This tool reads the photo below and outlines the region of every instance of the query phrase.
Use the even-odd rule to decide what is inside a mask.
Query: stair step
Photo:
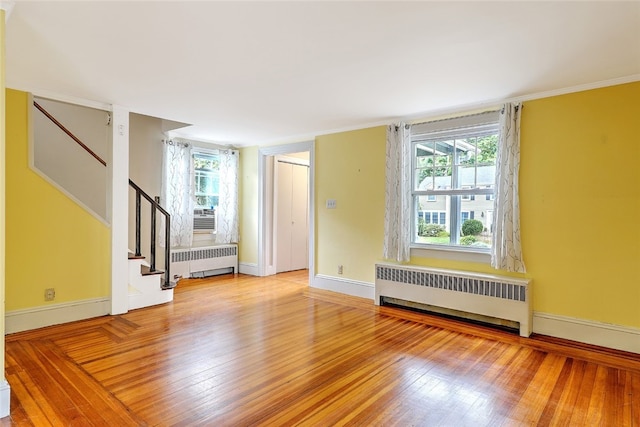
[[[129,260],[136,259],[145,259],[145,257],[141,255],[136,255],[132,253],[128,253],[128,258]]]
[[[157,270],[151,270],[150,267],[142,265],[141,268],[141,275],[144,276],[154,275],[163,274],[164,272],[165,271]]]
[[[168,284],[163,280],[162,279],[161,289],[164,290],[168,290],[173,289],[177,286],[177,282],[169,282]]]

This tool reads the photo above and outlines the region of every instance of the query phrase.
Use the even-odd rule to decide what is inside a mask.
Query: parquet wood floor
[[[583,426],[640,426],[640,356],[538,336],[526,339],[507,332],[395,308],[377,307],[369,300],[308,288],[306,270],[265,278],[229,275],[180,282],[172,303],[99,318],[6,336],[6,375],[11,387],[11,416],[0,420],[1,425],[38,426],[225,426],[294,425],[317,426],[523,426],[544,425]]]

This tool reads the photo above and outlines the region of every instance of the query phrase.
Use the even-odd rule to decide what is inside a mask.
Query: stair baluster
[[[140,256],[141,246],[141,213],[140,204],[143,196],[151,205],[150,261],[150,272],[156,272],[156,242],[157,210],[165,217],[165,266],[163,284],[163,289],[170,289],[176,286],[171,283],[170,268],[170,214],[160,206],[158,202],[152,198],[129,178],[129,184],[136,192],[136,256]]]

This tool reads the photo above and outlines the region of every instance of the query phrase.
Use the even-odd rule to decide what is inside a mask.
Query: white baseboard
[[[374,284],[372,283],[365,282],[323,275],[316,275],[313,279],[313,281],[310,285],[311,287],[338,292],[354,296],[366,298],[373,300],[375,296]]]
[[[110,313],[110,298],[97,298],[63,303],[18,310],[7,311],[5,317],[5,333],[8,334],[64,323],[106,315]]]
[[[129,291],[128,298],[128,308],[131,310],[147,307],[167,303],[173,301],[174,292],[173,289],[161,290],[158,289],[156,292],[150,292],[146,293],[134,292]]]
[[[239,273],[244,274],[255,276],[259,276],[258,265],[255,263],[239,263]]]
[[[10,385],[4,377],[0,382],[0,419],[10,415]]]
[[[533,312],[533,332],[554,337],[566,339],[599,346],[631,352],[640,354],[640,329],[598,322],[539,312]]]

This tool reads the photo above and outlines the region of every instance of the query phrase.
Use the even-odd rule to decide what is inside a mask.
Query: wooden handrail
[[[35,101],[33,103],[36,108],[40,111],[51,121],[55,124],[72,139],[83,148],[92,156],[102,164],[102,165],[107,166],[106,162],[79,139],[71,132],[40,105]]]
[[[141,199],[144,197],[151,205],[150,263],[150,271],[156,271],[156,210],[165,216],[165,254],[164,288],[168,288],[172,287],[171,283],[170,266],[170,214],[164,209],[152,198],[129,178],[129,184],[136,192],[136,232],[135,255],[141,257]]]
[[[141,256],[141,198],[143,197],[149,201],[151,205],[151,215],[150,270],[154,273],[156,269],[156,210],[166,217],[165,226],[165,274],[163,288],[168,289],[172,287],[170,279],[170,214],[165,210],[152,198],[129,178],[129,184],[136,192],[136,247],[135,256]],[[107,163],[71,132],[45,109],[35,101],[33,101],[34,106],[65,133],[93,157],[106,167]]]

